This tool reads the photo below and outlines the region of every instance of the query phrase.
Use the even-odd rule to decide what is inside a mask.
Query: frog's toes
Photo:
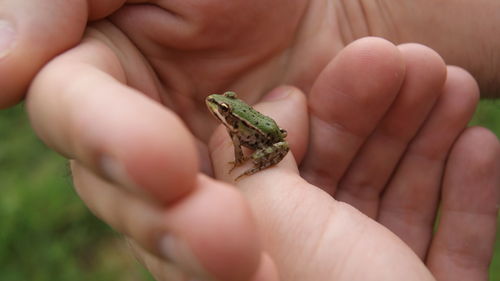
[[[245,161],[246,160],[241,160],[243,161],[229,161],[228,164],[232,166],[229,171],[230,174],[236,167],[237,167],[241,166]]]
[[[242,174],[241,174],[234,179],[235,182],[239,181],[241,178],[246,176],[248,175],[244,173]]]
[[[230,168],[228,173],[231,173],[238,165],[235,163],[237,162],[231,161],[227,163],[229,164],[233,167]]]

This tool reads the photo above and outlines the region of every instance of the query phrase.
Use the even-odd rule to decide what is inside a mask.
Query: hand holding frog
[[[40,134],[54,147],[77,159],[73,164],[76,186],[82,198],[95,213],[119,231],[130,237],[149,269],[160,279],[165,274],[180,276],[182,270],[198,276],[215,276],[221,280],[245,280],[253,275],[255,280],[276,280],[276,270],[269,256],[274,260],[282,277],[293,280],[293,276],[315,278],[315,274],[329,274],[316,268],[329,268],[334,265],[325,262],[344,263],[335,254],[336,248],[327,241],[300,236],[313,231],[330,238],[335,236],[320,229],[335,208],[351,218],[340,224],[329,222],[327,230],[352,231],[359,221],[369,237],[395,252],[376,252],[382,264],[403,253],[406,267],[430,277],[419,260],[397,239],[377,224],[300,179],[290,153],[278,167],[265,170],[242,181],[242,186],[251,182],[255,189],[246,188],[259,228],[254,225],[254,219],[244,200],[235,189],[201,175],[196,176],[196,150],[192,137],[175,116],[155,103],[99,71],[88,68],[85,63],[69,85],[79,84],[79,77],[85,77],[85,83],[69,88],[86,93],[69,95],[56,74],[68,65],[75,69],[75,58],[87,58],[86,49],[92,50],[92,44],[87,43],[54,62],[36,79],[28,105]],[[430,132],[423,135],[416,134],[405,141],[425,147],[418,139],[425,140],[443,134],[456,138],[470,117],[477,94],[475,84],[466,73],[454,68],[448,68],[447,80],[434,74],[443,71],[444,65],[427,51],[417,61],[431,62],[432,68],[422,68],[411,59],[421,47],[404,46],[397,48],[382,40],[366,38],[345,49],[327,68],[313,88],[312,96],[321,97],[324,89],[338,89],[327,95],[343,103],[342,97],[358,101],[347,103],[344,111],[332,111],[341,122],[332,128],[371,128],[373,136],[380,127],[399,134],[398,121],[406,116],[408,97],[415,109],[429,108],[424,116],[409,114],[420,119],[413,122],[405,122],[406,132]],[[462,133],[452,152],[446,171],[449,185],[477,181],[479,173],[465,174],[462,170],[487,169],[485,192],[493,194],[498,180],[493,175],[498,164],[492,151],[498,151],[498,142],[485,131],[474,129]],[[429,255],[428,265],[437,276],[465,275],[459,265],[446,272],[446,241],[458,242],[465,238],[457,235],[453,215],[449,216],[449,225],[434,240],[426,236],[433,224],[417,225],[411,233],[389,215],[382,218],[421,256]],[[290,94],[291,104],[279,104],[262,112],[280,114],[271,116],[290,133],[288,139],[296,160],[300,163],[306,154],[308,125],[304,97],[297,94]],[[416,177],[410,173],[421,170],[421,165],[408,168],[396,164],[393,175],[403,172],[405,181],[390,181],[376,198],[382,201],[374,211],[370,207],[367,215],[389,213],[394,203],[413,203],[385,196],[414,181]],[[370,139],[367,135],[363,146],[354,146],[351,142],[339,143],[332,147],[340,151],[337,157],[330,155],[331,171],[343,171],[347,174],[356,167],[348,167],[354,158],[367,154]],[[491,212],[495,197],[489,196],[482,200],[482,192],[461,196],[461,192],[470,192],[465,188],[446,188],[448,195],[443,197],[467,198],[468,204],[450,199],[447,206],[465,206],[472,209],[460,210],[473,216],[478,208],[484,208],[480,213]],[[226,165],[233,146],[226,135],[222,133],[222,147],[215,138],[212,145],[216,175],[227,175]],[[299,272],[293,270],[303,257],[291,244],[321,249],[315,257],[319,261]],[[481,230],[482,249],[491,249],[490,229],[495,220],[493,214],[490,219],[474,225],[478,220],[472,219],[466,229]],[[66,104],[48,112],[40,111],[43,107],[34,105],[49,100],[57,100]],[[355,254],[356,269],[362,263],[369,273],[379,276],[381,267],[364,264]],[[432,177],[433,188],[425,194],[432,199],[439,191],[440,177]],[[91,171],[101,172],[99,163],[104,163],[106,174],[114,183],[104,181]],[[311,210],[290,221],[289,212],[297,207],[300,212]],[[333,194],[339,185],[330,182],[323,187]],[[491,253],[480,251],[474,254],[486,262]],[[42,125],[58,123],[63,130],[53,130]],[[434,212],[425,212],[421,220],[428,221]],[[483,144],[471,153],[467,152],[479,141]],[[169,265],[161,262],[151,253],[173,263]],[[450,147],[444,146],[438,151],[447,155]],[[330,137],[324,141],[336,142],[344,138]],[[122,167],[107,159],[121,159]],[[79,143],[68,146],[67,139],[74,139]],[[358,76],[359,80],[346,79],[341,76]],[[108,64],[98,69],[114,70]],[[95,58],[94,64],[100,65],[103,59]],[[405,190],[415,194],[419,189],[411,188]],[[426,251],[430,243],[438,247],[431,247],[432,253]],[[104,153],[104,162],[95,161]],[[370,116],[369,120],[353,111]],[[286,185],[279,185],[277,179],[285,181]],[[466,154],[468,161],[458,161]],[[485,274],[480,270],[468,274]],[[275,229],[277,222],[283,233]],[[164,125],[174,131],[162,130]],[[426,198],[415,203],[427,203]],[[259,243],[259,235],[263,240],[263,247]],[[62,98],[47,97],[43,95],[54,95]],[[461,98],[449,99],[450,94]],[[396,270],[393,277],[400,278]],[[413,84],[416,78],[422,83]],[[88,86],[89,79],[96,81]],[[281,95],[279,89],[273,95]],[[386,159],[380,159],[385,167]],[[121,188],[128,187],[133,193]]]
[[[275,1],[257,11],[244,6],[249,1],[231,1],[232,13],[219,13],[218,7],[227,7],[216,1],[196,1],[200,6],[190,6],[188,1],[171,1],[169,7],[125,6],[107,20],[95,24],[87,30],[84,42],[48,65],[34,83],[28,101],[34,125],[42,138],[64,155],[77,160],[73,165],[80,194],[90,207],[104,220],[136,241],[149,252],[173,258],[181,268],[187,257],[175,257],[175,245],[189,244],[205,269],[223,280],[250,277],[258,267],[265,278],[273,279],[272,264],[259,246],[253,219],[240,194],[222,184],[197,175],[198,161],[209,171],[204,145],[216,124],[208,125],[203,100],[207,94],[236,87],[248,102],[255,102],[262,93],[280,83],[292,83],[311,92],[309,103],[312,109],[310,150],[301,168],[304,176],[333,195],[340,196],[375,219],[381,210],[390,210],[380,219],[404,239],[422,258],[431,240],[425,234],[429,233],[429,218],[434,215],[440,179],[444,168],[443,157],[433,162],[432,189],[422,193],[430,196],[416,201],[423,207],[414,212],[401,207],[415,207],[398,198],[412,199],[415,189],[401,189],[404,182],[411,182],[408,173],[398,173],[397,183],[386,189],[390,173],[400,166],[394,161],[401,157],[401,142],[387,150],[389,157],[380,162],[377,143],[386,135],[371,120],[405,120],[400,126],[395,122],[384,123],[380,128],[398,129],[404,145],[410,140],[418,139],[416,133],[423,123],[421,119],[409,120],[401,113],[409,109],[420,118],[428,116],[444,82],[444,64],[437,67],[433,58],[430,69],[439,69],[424,77],[440,77],[424,91],[398,91],[417,87],[422,79],[422,68],[411,59],[422,56],[422,49],[414,46],[400,47],[404,58],[395,56],[394,48],[377,48],[372,52],[364,51],[329,64],[317,80],[318,75],[343,46],[340,33],[332,37],[310,36],[318,23],[311,20],[325,18],[313,15],[319,11],[334,11],[322,8],[320,0],[309,6],[302,0],[289,5]],[[470,78],[457,69],[450,68],[446,94],[442,93],[438,107],[446,113],[431,118],[445,121],[420,132],[430,132],[420,139],[432,140],[437,131],[446,135],[438,151],[445,155],[469,116],[470,102],[454,115],[448,114],[457,89],[471,89],[458,102],[476,90],[470,86]],[[16,58],[27,63],[5,68],[15,76],[0,75],[1,83],[8,92],[2,96],[5,105],[27,86],[18,80],[35,71],[22,71],[40,63],[22,52],[3,60],[3,66],[11,64]],[[98,5],[89,5],[89,17],[99,18],[121,7],[119,1],[100,1]],[[488,132],[475,130],[464,132],[466,147],[470,147],[471,139],[485,143],[482,148],[496,149]],[[415,227],[417,234],[396,218],[400,213],[393,210],[407,210],[422,217],[410,217],[410,221],[426,221]],[[469,154],[479,158],[463,161],[473,167],[487,167],[492,162],[481,151]],[[79,32],[75,32],[54,43],[61,50],[79,41]],[[474,193],[464,188],[460,195],[448,191],[444,197],[477,198],[483,193]],[[372,73],[364,71],[366,65],[375,65],[385,60],[390,67]],[[62,23],[72,31],[84,30],[85,16],[78,14],[80,24]],[[42,44],[39,51],[45,59],[59,52]],[[364,180],[360,175],[377,181],[372,189],[360,188]],[[406,159],[403,171],[414,171],[421,167]],[[491,219],[476,229],[491,233]],[[481,255],[482,264],[487,264],[488,250],[470,255]],[[139,199],[120,189],[124,187],[144,196]],[[295,149],[294,154],[299,161],[307,150]],[[475,213],[477,205],[466,205],[471,208],[461,213]],[[379,56],[381,60],[365,60],[370,53]],[[257,21],[261,26],[254,26],[256,16],[272,22]],[[485,190],[494,194],[494,185],[487,184]],[[425,140],[412,147],[427,148]],[[110,180],[114,185],[101,181],[97,175]],[[295,19],[295,26],[282,17]],[[464,174],[456,173],[454,178],[463,179]],[[301,28],[285,30],[282,25]],[[29,2],[13,1],[13,6]],[[151,196],[161,205],[150,203]],[[458,120],[455,126],[448,126],[452,120]],[[192,273],[198,268],[183,268]],[[165,110],[159,103],[166,105],[171,111]],[[394,118],[383,119],[384,113]],[[387,167],[382,172],[373,168]],[[219,223],[206,225],[206,220]],[[331,35],[329,28],[320,28]],[[192,131],[200,141],[193,140]],[[493,196],[485,196],[490,203]],[[492,249],[486,245],[481,249]],[[480,180],[472,177],[471,182]]]

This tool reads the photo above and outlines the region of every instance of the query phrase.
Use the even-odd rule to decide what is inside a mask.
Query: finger
[[[102,0],[52,1],[6,0],[1,2],[0,25],[0,89],[0,108],[9,106],[20,100],[24,95],[32,79],[42,66],[55,56],[79,42],[82,35],[88,19],[96,19],[104,16],[121,6],[124,0],[100,1]]]
[[[382,39],[372,38],[366,38],[357,41],[346,47],[324,70],[314,85],[309,98],[311,133],[310,143],[308,153],[301,167],[301,174],[311,183],[322,188],[332,194],[335,192],[337,184],[345,172],[361,146],[372,132],[393,101],[401,86],[404,77],[405,67],[400,51],[392,44]]]
[[[342,178],[336,194],[336,198],[352,205],[367,215],[373,218],[377,216],[378,212],[380,196],[385,186],[406,149],[407,145],[416,134],[435,103],[446,79],[446,65],[437,53],[430,49],[421,45],[413,44],[406,44],[398,47],[403,56],[406,67],[404,82],[399,94],[387,113],[380,122],[374,132],[369,137],[350,166],[346,175]]]
[[[289,154],[278,165],[242,179],[234,183],[234,176],[228,174],[227,162],[234,159],[233,148],[230,139],[221,127],[216,131],[210,146],[215,174],[227,181],[233,183],[242,191],[249,202],[256,217],[263,242],[263,249],[273,257],[283,280],[401,280],[402,276],[408,276],[413,280],[432,280],[431,275],[410,249],[395,236],[386,229],[348,205],[336,201],[327,193],[305,182],[298,174],[293,157]],[[289,130],[288,140],[292,141],[296,138],[308,138],[302,134],[294,135],[298,132],[303,132],[298,119],[307,117],[306,110],[300,110],[301,99],[296,101],[293,94],[287,99],[259,104],[255,108],[265,114],[271,115],[280,125]],[[398,263],[397,270],[380,271],[380,265]],[[360,264],[368,268],[360,273]],[[291,111],[296,115],[282,117]]]
[[[190,280],[186,273],[173,263],[160,258],[149,252],[143,248],[132,239],[128,238],[127,242],[135,257],[147,270],[151,274],[155,280],[160,281],[167,280],[171,281],[186,280]]]
[[[258,111],[274,119],[280,127],[286,129],[288,133],[286,140],[290,143],[290,151],[281,162],[273,166],[236,181],[234,179],[244,171],[253,167],[252,163],[248,163],[229,172],[231,168],[228,162],[234,160],[234,150],[232,141],[225,129],[222,125],[216,130],[209,144],[215,177],[237,186],[244,193],[259,221],[259,229],[265,245],[264,251],[268,251],[278,264],[281,276],[285,280],[327,280],[320,278],[310,277],[307,270],[291,270],[290,266],[294,267],[297,257],[304,256],[310,257],[311,250],[309,246],[297,247],[291,245],[301,240],[302,233],[299,227],[294,227],[296,221],[302,221],[303,216],[299,215],[293,219],[284,219],[279,215],[283,212],[289,214],[290,210],[289,206],[296,206],[295,190],[300,187],[300,183],[305,184],[298,175],[298,170],[294,158],[296,154],[300,158],[307,145],[307,134],[308,130],[306,98],[298,89],[290,87],[281,87],[274,90],[263,99],[265,100],[254,107]],[[308,237],[315,241],[323,235],[316,233]],[[275,272],[272,266],[268,266],[263,272]],[[316,221],[311,220],[310,224],[317,225]],[[264,280],[258,275],[256,281]],[[280,204],[281,199],[286,202]],[[323,216],[330,216],[326,212]]]
[[[484,128],[470,128],[465,131],[454,146],[448,160],[443,185],[440,223],[436,235],[432,242],[427,261],[429,267],[438,280],[488,280],[488,269],[493,253],[498,212],[500,201],[500,145],[496,136]]]
[[[119,61],[109,49],[95,41],[89,40],[50,63],[33,82],[27,101],[28,109],[34,130],[48,145],[69,158],[76,159],[99,175],[132,191],[149,196],[164,203],[173,202],[189,192],[194,186],[198,166],[197,151],[193,137],[175,114],[141,93],[122,84],[124,78]]]
[[[173,264],[165,261],[153,255],[142,248],[132,240],[129,239],[129,243],[136,256],[139,260],[148,270],[154,277],[157,281],[166,280],[193,280],[193,276],[189,276]],[[274,263],[268,254],[263,254],[261,258],[261,263],[257,271],[249,281],[278,281],[279,279]]]
[[[278,272],[275,264],[271,257],[267,254],[263,254],[261,258],[261,263],[259,268],[257,272],[252,279],[252,281],[259,281],[276,280],[276,281],[280,280]]]
[[[154,255],[172,264],[186,274],[205,280],[238,281],[249,280],[255,273],[260,262],[260,254],[259,241],[254,220],[246,202],[238,191],[231,187],[202,175],[198,176],[195,189],[187,196],[169,206],[155,205],[107,183],[79,164],[74,162],[72,166],[77,191],[86,204],[96,215],[114,228],[132,239],[139,245]]]
[[[260,178],[258,174],[266,174],[268,170],[285,171],[287,172],[292,171],[297,172],[297,168],[294,159],[295,155],[299,160],[303,156],[307,142],[307,134],[308,130],[307,117],[307,109],[304,95],[298,89],[291,87],[282,87],[272,91],[266,99],[254,108],[269,116],[275,120],[279,126],[287,131],[288,135],[285,140],[289,143],[290,151],[281,162],[274,167],[263,170],[254,175],[243,177],[241,181],[247,180],[254,181],[254,178]],[[223,127],[221,125],[210,142],[210,149],[216,177],[231,183],[235,183],[235,178],[253,166],[250,160],[244,165],[236,168],[230,172],[232,166],[227,162],[234,161],[233,145]],[[232,157],[226,153],[232,153]]]
[[[441,181],[446,161],[453,143],[464,129],[471,118],[476,106],[479,95],[479,91],[474,79],[465,71],[455,67],[448,67],[448,76],[444,86],[443,92],[425,124],[409,146],[383,196],[380,208],[379,221],[403,239],[421,258],[425,257],[431,238],[439,198]]]

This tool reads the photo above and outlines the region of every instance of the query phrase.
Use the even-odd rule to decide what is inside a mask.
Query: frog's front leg
[[[271,146],[261,149],[255,151],[251,156],[254,167],[246,171],[235,179],[235,181],[239,180],[241,177],[251,175],[259,171],[269,167],[278,163],[284,158],[289,150],[288,142],[284,141],[276,143]]]
[[[246,161],[246,158],[243,153],[241,146],[240,140],[236,134],[229,131],[229,133],[232,139],[232,141],[234,148],[235,160],[228,163],[233,165],[229,172],[230,173],[237,167],[239,166]]]

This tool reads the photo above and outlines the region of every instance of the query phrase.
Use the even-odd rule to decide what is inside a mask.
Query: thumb
[[[105,0],[48,1],[12,0],[1,1],[0,16],[0,90],[0,108],[4,108],[12,105],[22,99],[32,79],[42,66],[55,56],[75,45],[80,41],[88,20],[96,19],[105,16],[121,6],[126,1],[122,0]]]

